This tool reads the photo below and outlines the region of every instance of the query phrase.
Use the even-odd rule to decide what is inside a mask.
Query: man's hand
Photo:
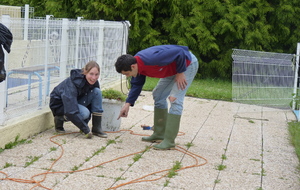
[[[186,88],[187,84],[187,83],[184,73],[177,73],[175,79],[175,80],[177,84],[178,89],[183,90]]]
[[[129,110],[130,106],[130,103],[125,103],[125,104],[122,108],[120,112],[119,117],[116,119],[120,119],[120,117],[127,117],[128,115]]]

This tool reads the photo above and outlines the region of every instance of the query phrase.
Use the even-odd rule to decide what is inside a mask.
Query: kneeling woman
[[[87,138],[92,138],[93,134],[94,135],[105,138],[107,137],[107,134],[102,131],[101,123],[103,110],[102,107],[102,94],[98,80],[100,73],[100,68],[98,64],[94,61],[89,61],[83,69],[74,69],[70,71],[70,76],[53,89],[50,95],[50,101],[49,105],[54,117],[55,128],[56,132],[61,133],[65,132],[63,125],[65,121],[70,121],[76,126],[85,134]],[[88,123],[91,117],[92,115],[92,133],[90,130]]]

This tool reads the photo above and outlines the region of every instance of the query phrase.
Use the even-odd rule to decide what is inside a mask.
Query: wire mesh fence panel
[[[7,120],[23,114],[47,107],[49,103],[49,95],[52,89],[60,82],[69,76],[70,70],[76,68],[81,68],[89,61],[95,61],[100,65],[101,71],[100,80],[101,86],[105,86],[107,83],[120,81],[120,74],[115,71],[114,67],[114,63],[117,57],[126,52],[126,48],[129,26],[124,23],[128,22],[118,22],[98,20],[84,20],[60,19],[49,17],[36,19],[10,18],[10,30],[13,31],[14,40],[11,47],[11,51],[8,55],[6,66],[7,74],[6,87],[5,91],[6,97],[5,118]],[[0,22],[2,18],[0,15]]]
[[[232,55],[233,60],[232,71],[232,97],[233,101],[242,103],[251,104],[281,108],[288,108],[293,98],[294,78],[293,60],[295,56],[291,54],[264,52],[254,51],[248,50],[234,49]]]
[[[122,25],[120,25],[116,26],[114,22],[106,21],[106,26],[103,31],[103,59],[101,69],[102,67],[101,76],[101,82],[103,83],[107,82],[108,83],[112,81],[116,78],[120,78],[120,75],[115,70],[114,64],[122,51],[127,48],[126,47],[126,38],[128,30],[126,30],[127,27],[126,22],[122,22]]]

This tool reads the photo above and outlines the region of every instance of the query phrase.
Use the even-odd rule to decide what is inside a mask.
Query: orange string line
[[[67,135],[76,133],[80,133],[78,132],[72,132],[70,133],[60,134],[50,137],[50,141],[55,144],[59,146],[61,148],[61,152],[58,158],[54,161],[53,162],[50,167],[46,172],[36,174],[36,175],[31,176],[30,180],[25,179],[13,178],[9,178],[7,173],[0,171],[0,175],[1,174],[5,175],[5,178],[0,178],[0,180],[7,180],[16,182],[21,183],[30,183],[35,184],[31,189],[31,190],[35,188],[36,187],[41,187],[48,190],[51,190],[51,188],[45,187],[40,183],[44,182],[49,174],[53,174],[72,173],[85,171],[90,170],[105,164],[138,154],[142,153],[145,151],[140,151],[122,156],[116,158],[99,164],[88,168],[72,171],[51,171],[55,164],[62,158],[64,154],[64,150],[63,145],[53,140],[55,138],[59,136]],[[159,180],[168,175],[168,171],[170,171],[170,169],[165,169],[163,170],[157,171],[143,176],[125,183],[120,184],[116,186],[109,188],[110,189],[116,189],[123,186],[135,183],[147,182]],[[183,153],[193,158],[195,163],[191,165],[183,167],[175,171],[175,172],[190,168],[202,166],[208,163],[207,159],[201,156],[187,150],[177,145],[175,149],[175,150]],[[133,135],[146,136],[150,136],[148,135],[135,133],[131,130],[127,130],[123,129],[125,130],[114,131],[110,131],[106,133],[118,133],[122,131],[126,131],[131,132],[129,133]],[[158,177],[153,179],[144,179],[146,178],[153,175],[163,173],[164,171],[165,173]],[[34,178],[39,176],[43,176],[42,180],[36,181]],[[179,132],[178,136],[186,135],[185,134],[184,132]],[[199,163],[199,159],[205,160],[204,161],[204,163]]]

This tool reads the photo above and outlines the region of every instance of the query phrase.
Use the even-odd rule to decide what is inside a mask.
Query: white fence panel
[[[294,61],[295,55],[291,54],[264,52],[246,50],[234,49],[232,56],[233,60],[232,73],[232,95],[233,101],[243,103],[282,108],[289,108],[293,98],[294,78],[295,73],[293,61]]]
[[[17,18],[10,18],[9,27],[13,34],[14,40],[12,44],[11,51],[7,56],[6,70],[7,72],[6,87],[0,93],[6,95],[6,103],[0,107],[3,110],[2,119],[0,117],[0,124],[4,124],[5,121],[31,111],[35,111],[49,105],[49,94],[54,87],[61,81],[68,77],[71,69],[76,68],[81,68],[89,61],[94,60],[100,65],[101,71],[100,82],[101,86],[120,81],[120,74],[115,71],[114,63],[119,55],[126,53],[128,36],[128,32],[130,25],[127,21],[121,22],[98,20],[84,20],[79,16],[77,20],[67,19],[57,19],[47,14],[46,18],[39,19]],[[0,22],[3,22],[4,16],[0,16]]]

